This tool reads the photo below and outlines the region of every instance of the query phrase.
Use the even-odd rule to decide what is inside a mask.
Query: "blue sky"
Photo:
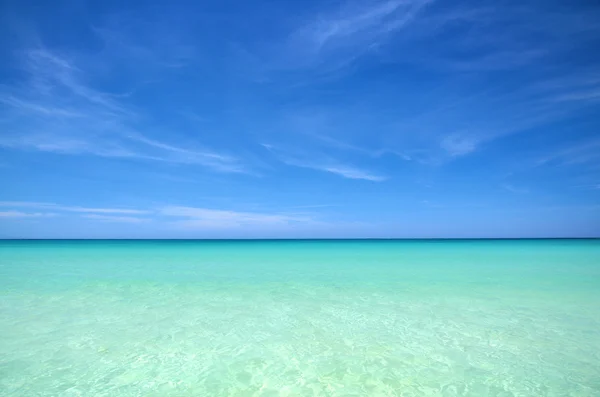
[[[257,1],[149,2],[21,1],[3,1],[0,27],[0,237],[55,238],[421,237],[473,237],[600,236],[600,8],[596,2],[392,0],[376,1]]]

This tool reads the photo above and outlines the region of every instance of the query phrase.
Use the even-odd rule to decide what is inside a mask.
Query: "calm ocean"
[[[393,240],[297,241],[0,241],[0,396],[9,396],[377,396],[533,396],[600,396],[600,240],[487,240],[403,241]]]

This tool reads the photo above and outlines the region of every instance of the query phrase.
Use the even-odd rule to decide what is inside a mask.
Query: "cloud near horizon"
[[[156,221],[168,225],[190,229],[226,229],[244,227],[264,227],[300,224],[317,224],[314,213],[309,214],[305,213],[251,212],[195,207],[179,206],[167,206],[143,209],[103,208],[89,208],[77,206],[67,206],[49,203],[21,202],[0,202],[0,208],[9,207],[9,211],[0,211],[0,217],[9,218],[23,218],[28,217],[33,218],[53,216],[66,216],[73,214],[80,218],[94,221],[135,224]],[[55,212],[24,212],[19,208],[50,209]]]

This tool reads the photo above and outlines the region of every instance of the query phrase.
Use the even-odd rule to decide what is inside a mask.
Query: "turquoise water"
[[[600,240],[508,240],[504,241],[124,241],[62,241],[0,242],[0,396],[241,396],[600,396]]]

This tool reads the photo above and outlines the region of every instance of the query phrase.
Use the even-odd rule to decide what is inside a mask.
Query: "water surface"
[[[454,241],[0,241],[0,396],[280,396],[600,396],[600,240],[464,240]]]

